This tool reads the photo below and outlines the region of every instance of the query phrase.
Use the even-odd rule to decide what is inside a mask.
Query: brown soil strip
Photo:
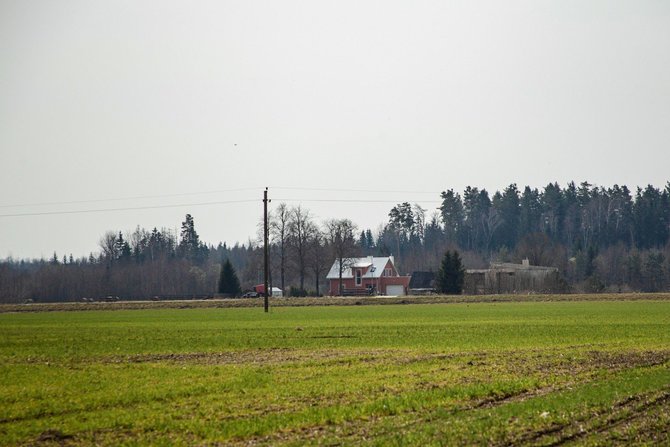
[[[325,362],[343,360],[350,362],[388,362],[399,365],[426,362],[464,360],[457,364],[463,368],[485,368],[491,366],[508,366],[520,375],[536,373],[540,371],[571,374],[583,370],[592,370],[602,368],[613,370],[642,365],[647,366],[662,364],[670,359],[670,350],[662,351],[616,352],[590,350],[578,358],[562,357],[571,347],[564,350],[544,351],[526,350],[515,352],[493,353],[483,351],[479,352],[417,354],[400,350],[379,349],[367,350],[343,350],[327,349],[308,351],[287,348],[261,349],[245,351],[142,354],[91,360],[95,362],[108,363],[132,363],[165,362],[207,364],[273,364],[312,361]]]
[[[211,353],[145,354],[107,359],[102,361],[108,363],[132,363],[165,362],[207,364],[229,364],[268,365],[286,363],[314,361],[324,362],[346,358],[356,362],[360,356],[367,360],[380,361],[394,354],[392,350],[356,350],[352,351],[340,350],[326,350],[304,351],[286,348],[278,348],[276,349],[264,349],[245,351]]]
[[[443,295],[390,297],[355,297],[289,298],[270,298],[270,307],[335,306],[371,305],[384,305],[470,303],[525,302],[588,301],[637,301],[641,300],[670,301],[670,293],[627,293],[617,294],[602,294],[502,295],[459,295],[447,296]],[[226,299],[186,300],[150,301],[86,302],[11,304],[0,304],[0,313],[66,311],[115,310],[168,309],[219,308],[264,307],[261,299]]]

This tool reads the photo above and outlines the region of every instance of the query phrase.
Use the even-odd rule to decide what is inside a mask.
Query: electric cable
[[[60,211],[24,213],[8,214],[0,214],[0,218],[7,217],[39,216],[46,215],[80,214],[85,213],[112,212],[119,211],[140,210],[183,207],[198,206],[216,205],[238,203],[248,203],[260,201],[256,199],[247,199],[245,200],[219,201],[181,204],[161,205],[149,206],[116,208],[96,209]]]
[[[106,208],[71,210],[44,211],[0,214],[0,218],[32,216],[59,215],[93,213],[140,210],[186,207],[191,206],[201,206],[256,202],[258,199],[243,199],[241,200],[232,200],[186,203],[163,205],[150,205],[129,207]],[[259,188],[237,188],[235,189],[219,190],[203,192],[195,192],[175,194],[153,195],[118,198],[38,203],[30,204],[6,205],[0,205],[0,208],[72,204],[93,203],[109,201],[160,198],[242,191],[255,190]],[[407,202],[407,200],[371,199],[288,198],[287,198],[273,198],[274,201],[284,202],[341,203],[400,203]],[[407,191],[348,189],[339,189],[296,187],[273,187],[272,189],[323,191],[340,192],[392,193],[396,194],[403,193],[407,194],[414,193],[428,194],[428,191]],[[438,204],[443,202],[435,200],[411,200],[410,202]]]
[[[37,203],[17,204],[10,204],[0,205],[0,208],[5,208],[37,206],[59,205],[106,202],[111,201],[131,200],[148,199],[161,198],[178,197],[222,193],[255,190],[260,188],[249,188],[240,188],[221,190],[217,190],[197,192],[167,194],[136,196],[101,199],[78,200],[72,201],[46,202]]]

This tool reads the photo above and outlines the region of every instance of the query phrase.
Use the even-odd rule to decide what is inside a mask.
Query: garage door
[[[387,285],[386,290],[386,295],[390,295],[395,296],[405,295],[404,290],[404,286],[400,285]]]

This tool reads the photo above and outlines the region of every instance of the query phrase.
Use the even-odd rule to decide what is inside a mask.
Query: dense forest
[[[541,189],[519,188],[514,183],[492,195],[484,189],[469,186],[461,193],[450,190],[442,192],[440,209],[429,216],[419,205],[406,202],[395,205],[377,229],[362,229],[345,219],[316,222],[308,209],[280,204],[270,213],[271,283],[294,295],[315,294],[324,289],[326,273],[336,256],[394,255],[400,271],[408,274],[414,271],[436,271],[445,250],[459,250],[466,268],[484,268],[491,262],[518,262],[527,257],[532,265],[557,266],[572,292],[626,291],[661,291],[670,289],[670,182],[662,189],[650,185],[632,192],[625,186],[600,187],[584,182],[578,185],[570,182],[564,189],[554,182]],[[80,259],[54,253],[50,260],[0,260],[0,300],[7,302],[71,301],[112,296],[130,299],[209,296],[215,292],[222,262],[229,259],[238,274],[243,290],[262,282],[263,250],[261,238],[232,246],[207,244],[200,240],[193,217],[187,214],[179,232],[154,228],[150,231],[139,227],[130,232],[109,231],[101,237],[99,252]]]

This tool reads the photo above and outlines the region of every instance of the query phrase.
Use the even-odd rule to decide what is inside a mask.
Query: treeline
[[[643,189],[638,188],[634,195],[626,186],[621,187],[617,185],[607,189],[584,182],[577,187],[573,182],[562,189],[555,183],[548,185],[541,191],[527,187],[520,193],[515,183],[490,197],[486,190],[468,187],[461,196],[451,190],[442,193],[441,215],[448,238],[468,250],[488,251],[516,247],[525,236],[536,233],[543,233],[552,241],[563,245],[572,251],[592,248],[599,250],[621,243],[628,247],[646,249],[663,247],[668,243],[670,216],[670,182],[663,191],[650,185]]]
[[[71,255],[60,258],[56,253],[48,260],[24,261],[6,260],[0,264],[0,296],[2,300],[19,302],[29,300],[37,302],[70,301],[85,299],[103,299],[109,296],[130,299],[206,296],[215,292],[221,258],[227,258],[243,267],[249,256],[247,247],[238,245],[231,248],[221,244],[216,247],[202,243],[196,231],[192,216],[187,214],[179,235],[165,229],[148,231],[139,227],[124,236],[121,232],[107,232],[100,239],[100,251],[85,258],[76,259]]]
[[[518,262],[527,257],[533,265],[557,266],[573,291],[661,291],[670,288],[670,182],[662,190],[650,185],[632,192],[625,186],[600,187],[584,182],[578,186],[570,182],[564,189],[554,182],[541,189],[526,187],[520,191],[515,183],[491,195],[484,189],[468,186],[462,194],[451,189],[441,193],[441,207],[429,215],[418,204],[400,203],[389,211],[388,220],[375,229],[360,229],[347,219],[316,222],[307,209],[280,204],[270,215],[270,272],[272,285],[294,295],[316,295],[325,288],[325,275],[336,258],[345,256],[394,255],[400,272],[436,271],[446,250],[459,250],[466,268],[484,268],[491,262]],[[81,259],[56,254],[49,260],[7,260],[0,262],[0,299],[6,302],[37,301],[67,301],[114,296],[129,299],[205,296],[215,293],[222,261],[230,259],[245,290],[263,281],[262,237],[235,246],[205,244],[199,239],[192,215],[186,215],[179,234],[165,229],[149,231],[138,227],[132,232],[109,231],[100,239],[100,252]]]
[[[29,261],[8,259],[0,262],[0,302],[50,302],[113,299],[144,299],[193,298],[212,297],[216,292],[223,262],[228,261],[233,265],[244,291],[263,282],[263,251],[260,239],[231,247],[220,243],[215,247],[202,242],[196,230],[193,217],[187,213],[178,235],[166,229],[148,231],[139,227],[128,233],[110,231],[101,236],[99,253],[76,259],[71,255],[60,257],[55,252],[51,259]],[[347,219],[331,220],[317,226],[308,211],[300,207],[290,208],[282,203],[271,216],[271,285],[278,287],[295,296],[317,295],[324,284],[324,277],[332,262],[331,255],[345,257],[357,255],[358,251],[354,235],[355,225]]]
[[[447,248],[457,248],[465,253],[464,260],[467,267],[485,267],[490,261],[518,262],[527,257],[532,265],[557,266],[573,290],[590,292],[630,290],[649,291],[667,290],[670,285],[670,245],[670,182],[662,189],[651,186],[631,192],[626,186],[598,187],[585,182],[578,186],[571,182],[564,189],[554,182],[539,190],[526,186],[521,192],[515,183],[491,195],[484,189],[468,186],[462,194],[450,189],[441,193],[442,202],[438,212],[427,222],[421,208],[404,203],[394,207],[389,214],[389,220],[381,234],[384,251],[392,250],[395,238],[398,249],[393,250],[414,267],[420,266],[420,258],[429,260],[430,265],[437,265],[439,257]]]

